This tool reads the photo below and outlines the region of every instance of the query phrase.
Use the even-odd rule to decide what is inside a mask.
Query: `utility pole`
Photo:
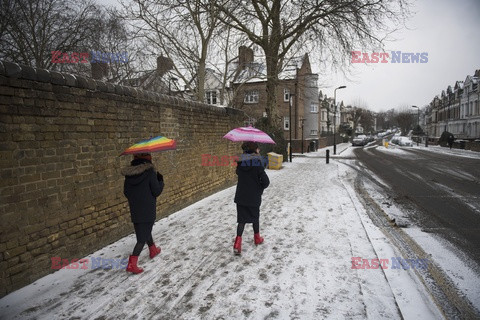
[[[333,147],[333,154],[336,155],[336,132],[335,134],[336,120],[337,109],[336,100],[336,90],[338,89],[342,89],[347,87],[345,86],[338,86],[334,91],[334,115],[333,132],[334,136]]]

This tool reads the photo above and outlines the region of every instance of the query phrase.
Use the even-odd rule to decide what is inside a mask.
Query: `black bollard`
[[[428,137],[426,137],[425,143],[425,147],[428,147]]]
[[[328,148],[326,151],[326,163],[329,164],[329,155],[330,151]]]

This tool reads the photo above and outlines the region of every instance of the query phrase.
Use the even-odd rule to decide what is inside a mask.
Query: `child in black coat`
[[[237,164],[236,173],[238,176],[238,182],[234,201],[237,205],[237,235],[234,244],[234,253],[238,255],[241,251],[242,234],[246,223],[252,223],[254,232],[254,243],[257,245],[263,243],[264,238],[260,236],[259,229],[259,217],[260,213],[261,197],[265,188],[269,187],[269,179],[266,173],[259,152],[258,144],[254,142],[245,142],[242,146],[244,153]]]
[[[156,218],[156,198],[162,193],[164,186],[163,177],[160,173],[156,172],[152,162],[152,158],[150,154],[135,154],[130,166],[123,169],[121,173],[125,176],[124,189],[124,195],[127,197],[130,209],[131,219],[134,225],[137,241],[132,254],[129,259],[126,271],[137,274],[143,272],[143,269],[137,266],[139,256],[145,244],[148,244],[151,259],[160,253],[161,249],[155,245],[151,232]]]

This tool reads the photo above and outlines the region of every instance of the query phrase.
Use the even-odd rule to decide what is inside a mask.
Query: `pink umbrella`
[[[236,128],[227,133],[223,138],[236,142],[243,141],[250,141],[259,143],[276,144],[269,135],[262,131],[258,129],[254,128],[250,126],[251,127],[242,127]]]

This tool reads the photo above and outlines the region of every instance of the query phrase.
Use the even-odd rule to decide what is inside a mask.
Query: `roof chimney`
[[[252,49],[245,46],[240,46],[239,49],[239,66],[242,70],[243,69],[249,64],[253,62],[254,58],[254,54]]]
[[[159,77],[161,77],[169,71],[172,70],[174,65],[172,60],[170,58],[162,56],[158,56],[157,59],[157,72]]]

